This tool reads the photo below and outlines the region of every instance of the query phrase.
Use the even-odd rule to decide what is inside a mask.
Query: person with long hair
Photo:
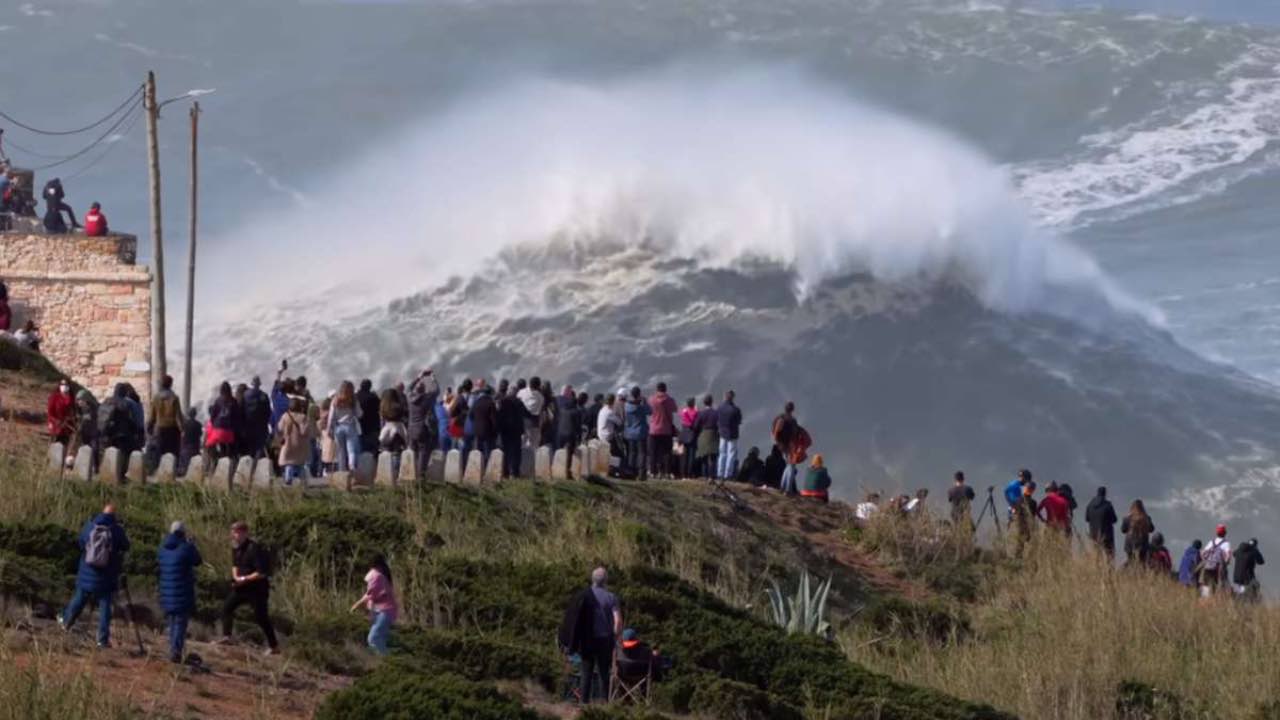
[[[363,607],[371,613],[371,626],[367,640],[369,648],[377,655],[387,655],[387,642],[391,627],[398,618],[398,604],[396,600],[392,575],[384,556],[377,553],[368,564],[369,569],[364,578],[366,585],[366,592],[351,608],[351,613]]]
[[[223,457],[231,457],[235,451],[238,408],[234,398],[231,385],[224,381],[219,385],[216,398],[211,404],[209,410],[209,426],[206,431],[206,448],[211,451],[213,464]]]
[[[1146,510],[1142,500],[1137,499],[1132,502],[1129,512],[1122,522],[1121,531],[1125,537],[1125,550],[1128,564],[1136,562],[1140,566],[1146,566],[1149,560],[1150,550],[1150,537],[1155,531],[1154,523]]]
[[[338,462],[339,470],[349,472],[356,468],[361,450],[360,425],[361,409],[355,398],[355,387],[351,381],[343,381],[332,401],[325,430],[326,434],[334,440],[338,448]]]

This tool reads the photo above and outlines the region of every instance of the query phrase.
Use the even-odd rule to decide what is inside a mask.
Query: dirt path
[[[304,720],[312,717],[323,696],[350,683],[348,678],[318,674],[285,657],[263,657],[255,646],[222,647],[200,642],[188,642],[188,652],[201,656],[205,667],[198,669],[168,663],[165,637],[144,633],[148,654],[140,657],[126,628],[122,626],[113,638],[116,647],[100,651],[79,631],[66,635],[48,623],[10,629],[6,638],[16,664],[22,668],[38,662],[42,670],[88,675],[99,689],[147,713],[180,718],[205,718],[221,720]]]

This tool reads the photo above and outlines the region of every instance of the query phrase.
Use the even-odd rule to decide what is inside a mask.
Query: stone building
[[[29,319],[34,320],[43,335],[41,351],[61,369],[100,398],[106,396],[117,382],[131,382],[145,402],[149,392],[151,274],[147,267],[136,265],[136,237],[128,235],[97,237],[0,232],[0,278],[8,285],[15,330]]]

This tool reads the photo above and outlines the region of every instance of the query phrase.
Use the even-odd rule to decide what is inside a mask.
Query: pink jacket
[[[395,598],[394,589],[387,577],[375,569],[371,569],[365,576],[367,590],[362,600],[371,612],[379,612],[386,613],[392,622],[396,621],[398,617],[398,605]]]

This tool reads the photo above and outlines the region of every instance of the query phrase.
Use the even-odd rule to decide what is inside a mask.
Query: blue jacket
[[[628,440],[642,440],[648,437],[648,418],[651,413],[648,403],[642,399],[639,403],[628,400],[624,407],[624,420],[623,439]]]
[[[158,586],[161,607],[167,613],[189,613],[195,609],[195,568],[203,562],[196,545],[187,540],[184,535],[169,534],[163,540],[158,550],[159,581]]]
[[[718,410],[718,434],[722,439],[733,440],[739,439],[739,432],[742,419],[741,410],[734,404],[727,402],[720,404]]]
[[[450,416],[442,398],[440,401],[435,404],[435,413],[437,420],[437,428],[438,436],[441,440],[443,445],[443,440],[450,437],[448,430]]]
[[[1004,496],[1008,505],[1012,508],[1016,506],[1020,501],[1023,494],[1022,485],[1019,479],[1016,478],[1004,488]]]
[[[1197,582],[1193,570],[1198,563],[1200,558],[1200,549],[1194,546],[1189,546],[1182,557],[1179,568],[1179,582],[1183,585],[1189,587],[1194,587]]]
[[[122,568],[124,555],[130,548],[129,541],[123,528],[118,524],[114,515],[100,514],[85,524],[77,540],[81,553],[76,582],[77,589],[91,593],[112,593],[117,590],[119,578]],[[95,525],[110,526],[112,533],[112,551],[111,560],[107,568],[100,569],[89,565],[85,562],[84,551],[89,541],[90,535]]]

